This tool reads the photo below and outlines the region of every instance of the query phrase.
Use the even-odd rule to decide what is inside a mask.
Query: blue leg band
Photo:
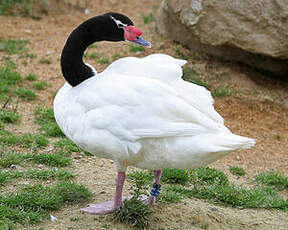
[[[153,185],[153,189],[152,187],[150,194],[151,195],[156,197],[159,196],[161,189],[161,185],[159,184],[154,183]]]

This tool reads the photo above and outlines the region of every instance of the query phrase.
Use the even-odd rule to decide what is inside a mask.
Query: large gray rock
[[[277,76],[288,78],[288,0],[188,0],[163,0],[158,18],[158,31],[181,43],[186,45],[195,50],[211,54],[218,57],[228,60],[240,61],[255,67],[269,72]]]

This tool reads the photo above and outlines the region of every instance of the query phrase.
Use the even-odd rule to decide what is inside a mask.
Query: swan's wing
[[[89,91],[83,85],[83,90],[77,94],[76,104],[81,105],[85,113],[85,126],[95,130],[104,130],[109,132],[121,142],[126,147],[127,151],[131,151],[136,154],[141,147],[141,140],[145,138],[158,138],[169,137],[198,135],[202,133],[220,132],[230,132],[223,125],[215,122],[181,98],[176,90],[164,83],[160,81],[148,78],[138,78],[114,74],[102,78],[100,77],[95,84],[89,84]]]
[[[168,55],[162,54],[153,54],[143,58],[129,57],[120,59],[111,64],[105,71],[106,73],[111,72],[118,74],[140,78],[149,78],[158,80],[165,83],[169,85],[178,92],[179,96],[192,106],[196,108],[203,113],[204,113],[213,120],[219,123],[223,124],[224,122],[223,118],[215,110],[213,104],[214,104],[214,100],[209,91],[205,88],[189,82],[182,80],[183,71],[182,73],[182,67],[187,61],[185,60],[174,58]]]

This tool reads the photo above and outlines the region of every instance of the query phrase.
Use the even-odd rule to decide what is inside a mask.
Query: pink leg
[[[160,184],[160,180],[162,175],[162,170],[153,170],[153,173],[155,177],[155,184]],[[149,199],[148,204],[151,205],[155,204],[156,200],[156,196],[150,195]]]
[[[114,211],[120,207],[122,206],[122,193],[123,187],[125,180],[125,172],[118,172],[116,180],[116,188],[114,200],[102,203],[96,204],[89,204],[87,208],[84,208],[80,210],[82,211],[91,214],[101,215],[109,213]]]

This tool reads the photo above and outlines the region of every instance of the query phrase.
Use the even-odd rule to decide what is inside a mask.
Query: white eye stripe
[[[110,16],[111,20],[112,18],[116,24],[118,28],[123,28],[127,26],[128,25],[121,22],[121,21],[116,19],[112,16]]]

